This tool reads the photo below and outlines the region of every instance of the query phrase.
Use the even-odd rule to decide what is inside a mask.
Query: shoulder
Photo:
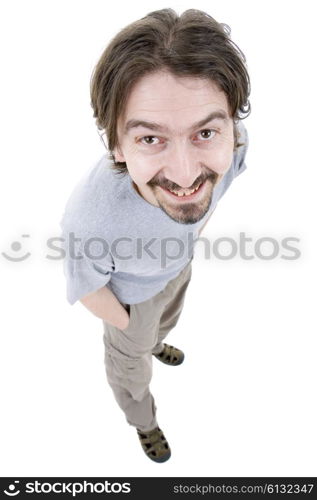
[[[248,133],[246,128],[243,122],[240,119],[236,125],[237,129],[237,146],[235,150],[234,149],[233,166],[232,164],[234,176],[236,176],[243,172],[246,168],[245,159],[248,148],[249,142]]]
[[[237,126],[238,138],[238,143],[242,145],[246,143],[248,143],[248,135],[246,127],[242,120],[239,120],[236,125]]]
[[[127,180],[120,174],[118,175],[111,166],[111,161],[104,155],[89,169],[76,185],[67,201],[60,224],[63,230],[72,231],[77,232],[81,237],[98,236],[99,233],[104,234],[106,228],[108,233],[113,225],[113,219],[116,212],[116,206],[120,203],[120,199],[125,197],[125,188]]]

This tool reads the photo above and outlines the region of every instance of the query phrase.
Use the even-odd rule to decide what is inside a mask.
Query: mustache
[[[162,179],[154,177],[146,184],[151,187],[159,186],[163,188],[176,191],[182,189],[182,187],[171,181],[167,179]],[[192,186],[187,189],[194,189],[207,180],[210,180],[214,185],[220,175],[209,169],[203,173],[197,178]]]

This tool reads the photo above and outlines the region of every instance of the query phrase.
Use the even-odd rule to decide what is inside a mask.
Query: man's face
[[[211,204],[213,188],[221,179],[232,163],[234,143],[233,124],[225,94],[212,82],[201,78],[185,77],[176,77],[164,70],[142,77],[133,88],[124,111],[118,122],[118,145],[114,151],[116,161],[126,162],[129,173],[139,194],[148,202],[161,208],[169,217],[180,223],[188,224],[197,222],[205,215]]]

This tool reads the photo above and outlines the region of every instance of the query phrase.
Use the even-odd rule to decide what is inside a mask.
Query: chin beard
[[[168,204],[162,203],[158,200],[157,200],[160,207],[169,218],[176,222],[187,225],[190,224],[194,224],[198,222],[205,216],[209,209],[211,205],[212,199],[212,191],[207,202],[201,204],[201,205],[193,203],[184,204],[178,207],[170,207]]]

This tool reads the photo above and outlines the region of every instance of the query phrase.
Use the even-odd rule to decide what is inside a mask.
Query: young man
[[[110,157],[104,156],[78,184],[68,202],[61,224],[65,241],[66,258],[64,262],[68,301],[72,304],[78,300],[95,315],[103,320],[106,373],[116,399],[130,424],[136,428],[143,449],[149,458],[157,462],[164,462],[171,456],[170,448],[156,420],[156,407],[149,386],[152,374],[152,356],[169,366],[179,366],[185,358],[182,351],[162,341],[178,321],[191,275],[191,263],[194,243],[218,202],[234,178],[246,168],[244,161],[247,145],[246,131],[240,120],[249,113],[249,79],[243,54],[229,38],[230,30],[201,11],[188,10],[179,17],[171,8],[153,12],[122,30],[111,42],[102,55],[94,71],[91,84],[91,99],[97,126],[107,140]]]

